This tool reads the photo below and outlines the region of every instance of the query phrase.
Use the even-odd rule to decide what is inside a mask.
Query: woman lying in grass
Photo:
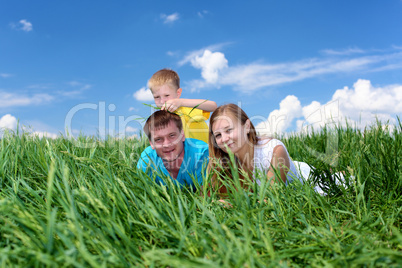
[[[234,159],[239,170],[240,183],[243,188],[251,188],[249,183],[255,183],[260,184],[260,180],[254,179],[257,172],[263,172],[266,176],[267,180],[272,184],[280,182],[287,184],[296,179],[303,183],[308,177],[311,168],[305,163],[293,161],[290,157],[284,144],[279,140],[268,137],[257,137],[255,128],[244,111],[235,104],[228,104],[219,107],[215,110],[210,119],[209,136],[209,171],[213,172],[212,179],[212,185],[218,188],[218,194],[225,194],[229,191],[223,182],[225,179],[232,178],[233,171],[231,168],[230,151],[235,156]],[[322,190],[317,186],[315,190],[322,193]]]

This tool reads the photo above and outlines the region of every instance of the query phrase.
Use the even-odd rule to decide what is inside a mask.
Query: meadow
[[[327,195],[318,195],[310,185],[296,182],[286,187],[282,185],[254,187],[252,191],[238,190],[227,195],[232,207],[227,207],[216,201],[218,197],[213,192],[211,196],[200,194],[207,191],[207,187],[194,193],[178,189],[172,185],[162,186],[153,183],[147,176],[135,168],[139,155],[148,144],[147,139],[102,139],[82,136],[75,139],[60,137],[56,139],[41,138],[22,132],[5,132],[0,141],[0,267],[7,267],[250,267],[402,267],[402,166],[402,124],[399,119],[397,124],[390,126],[379,122],[363,130],[348,126],[283,137],[292,159],[306,162],[315,167],[313,181],[325,189]],[[337,171],[345,172],[346,187],[336,185],[330,175]]]

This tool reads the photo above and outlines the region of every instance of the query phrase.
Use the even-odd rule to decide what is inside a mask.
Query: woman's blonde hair
[[[215,110],[211,116],[209,126],[209,164],[208,168],[209,172],[215,172],[212,176],[212,185],[219,188],[218,193],[227,193],[227,190],[225,186],[221,185],[218,178],[218,173],[223,180],[228,177],[232,179],[232,175],[230,171],[230,161],[229,154],[220,149],[216,142],[215,137],[212,130],[215,122],[220,117],[224,116],[228,116],[239,121],[243,127],[246,123],[248,119],[250,123],[250,130],[247,135],[249,143],[253,146],[257,144],[258,140],[256,131],[254,126],[247,115],[240,107],[235,104],[227,104],[219,107]],[[242,164],[236,158],[237,166],[241,168]],[[241,172],[239,172],[239,176],[244,179]]]

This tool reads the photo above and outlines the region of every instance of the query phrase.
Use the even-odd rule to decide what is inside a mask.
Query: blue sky
[[[402,0],[372,1],[312,1],[149,1],[60,1],[0,0],[0,127],[14,129],[18,123],[31,131],[53,137],[64,134],[67,128],[70,133],[126,135],[135,135],[142,126],[143,120],[136,120],[150,115],[152,109],[143,103],[153,104],[146,87],[148,79],[160,68],[172,68],[180,74],[184,98],[211,99],[219,105],[232,102],[241,105],[261,132],[285,132],[302,130],[307,126],[319,126],[334,119],[342,121],[346,118],[361,127],[374,121],[376,117],[395,124],[397,115],[402,116]]]

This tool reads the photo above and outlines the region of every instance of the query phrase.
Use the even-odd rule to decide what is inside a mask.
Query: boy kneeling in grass
[[[150,89],[154,98],[155,104],[163,110],[176,113],[180,116],[182,120],[185,137],[190,138],[198,139],[208,143],[208,126],[205,121],[209,118],[211,112],[212,112],[217,108],[217,104],[213,101],[201,99],[186,99],[180,98],[182,93],[182,88],[180,88],[180,79],[178,75],[175,71],[168,69],[163,69],[158,71],[152,76],[148,82],[148,86]]]

